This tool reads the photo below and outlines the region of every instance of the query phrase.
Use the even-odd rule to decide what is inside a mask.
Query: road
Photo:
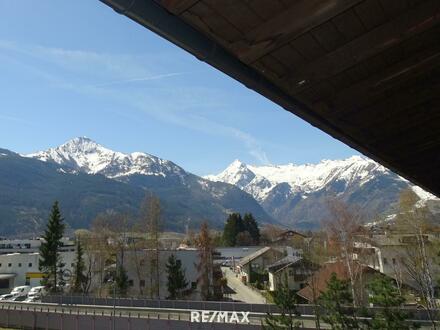
[[[258,292],[250,288],[242,283],[239,278],[237,278],[235,273],[227,267],[222,267],[223,273],[227,280],[227,286],[236,292],[229,295],[231,299],[238,301],[242,301],[247,303],[256,304],[266,304],[266,298]]]

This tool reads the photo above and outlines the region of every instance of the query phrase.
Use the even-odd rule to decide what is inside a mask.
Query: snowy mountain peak
[[[77,137],[57,147],[31,154],[26,156],[49,162],[53,162],[80,172],[84,172],[90,174],[101,174],[111,178],[117,178],[135,174],[161,176],[165,177],[170,174],[174,174],[182,177],[186,173],[183,169],[171,162],[142,152],[134,152],[130,154],[126,154],[106,148],[89,138],[85,137]]]
[[[210,175],[205,178],[215,181],[221,181],[236,185],[254,196],[257,200],[261,201],[265,199],[272,190],[280,184],[287,184],[290,188],[291,192],[300,192],[305,194],[323,189],[327,185],[337,181],[343,181],[345,186],[355,183],[361,186],[376,176],[377,174],[388,173],[389,171],[380,165],[369,159],[359,156],[353,156],[343,160],[323,160],[316,164],[312,164],[296,165],[291,163],[284,165],[275,165],[257,166],[247,165],[237,160],[230,164],[224,171],[217,175]]]

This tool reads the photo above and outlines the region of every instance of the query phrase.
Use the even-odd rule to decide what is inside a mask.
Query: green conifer
[[[58,285],[62,284],[63,279],[60,275],[64,266],[58,249],[62,246],[61,240],[63,236],[65,226],[60,211],[58,202],[55,201],[52,208],[47,227],[43,236],[43,240],[40,249],[39,269],[43,274],[42,284],[46,287],[49,292],[54,292],[58,290]]]
[[[166,266],[167,278],[167,287],[169,294],[168,299],[173,299],[180,298],[182,290],[186,288],[188,284],[185,277],[185,271],[182,267],[181,261],[176,259],[172,253],[168,259]]]

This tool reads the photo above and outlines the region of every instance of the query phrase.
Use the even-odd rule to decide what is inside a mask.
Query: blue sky
[[[344,158],[358,153],[254,92],[149,31],[115,12],[97,0],[0,0],[0,147],[23,153],[46,149],[60,144],[76,136],[87,136],[112,149],[125,152],[144,151],[173,161],[188,170],[201,175],[219,172],[236,158],[250,164],[312,163],[324,159]]]

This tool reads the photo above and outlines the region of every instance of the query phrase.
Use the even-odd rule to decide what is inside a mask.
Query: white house
[[[149,262],[156,251],[147,249],[140,249],[135,251],[125,251],[122,262],[128,276],[129,286],[129,294],[137,295],[150,296],[151,288],[150,282],[155,280],[155,274],[151,274]],[[186,290],[196,290],[197,286],[197,280],[198,276],[197,265],[199,257],[199,251],[194,249],[187,250],[159,250],[159,289],[160,298],[166,298],[169,294],[167,290],[167,278],[166,265],[170,256],[174,255],[177,260],[180,260],[185,273],[186,280],[188,283]],[[119,263],[122,257],[119,257]]]
[[[244,283],[253,282],[252,273],[264,273],[266,269],[269,265],[282,258],[284,253],[277,249],[270,247],[264,247],[242,258],[238,264],[237,270],[241,277],[241,279]]]
[[[290,254],[267,267],[268,271],[268,283],[270,291],[274,291],[280,288],[281,285],[287,284],[290,290],[301,290],[305,285],[307,278],[313,274],[318,268],[318,266],[303,258],[301,254]]]

